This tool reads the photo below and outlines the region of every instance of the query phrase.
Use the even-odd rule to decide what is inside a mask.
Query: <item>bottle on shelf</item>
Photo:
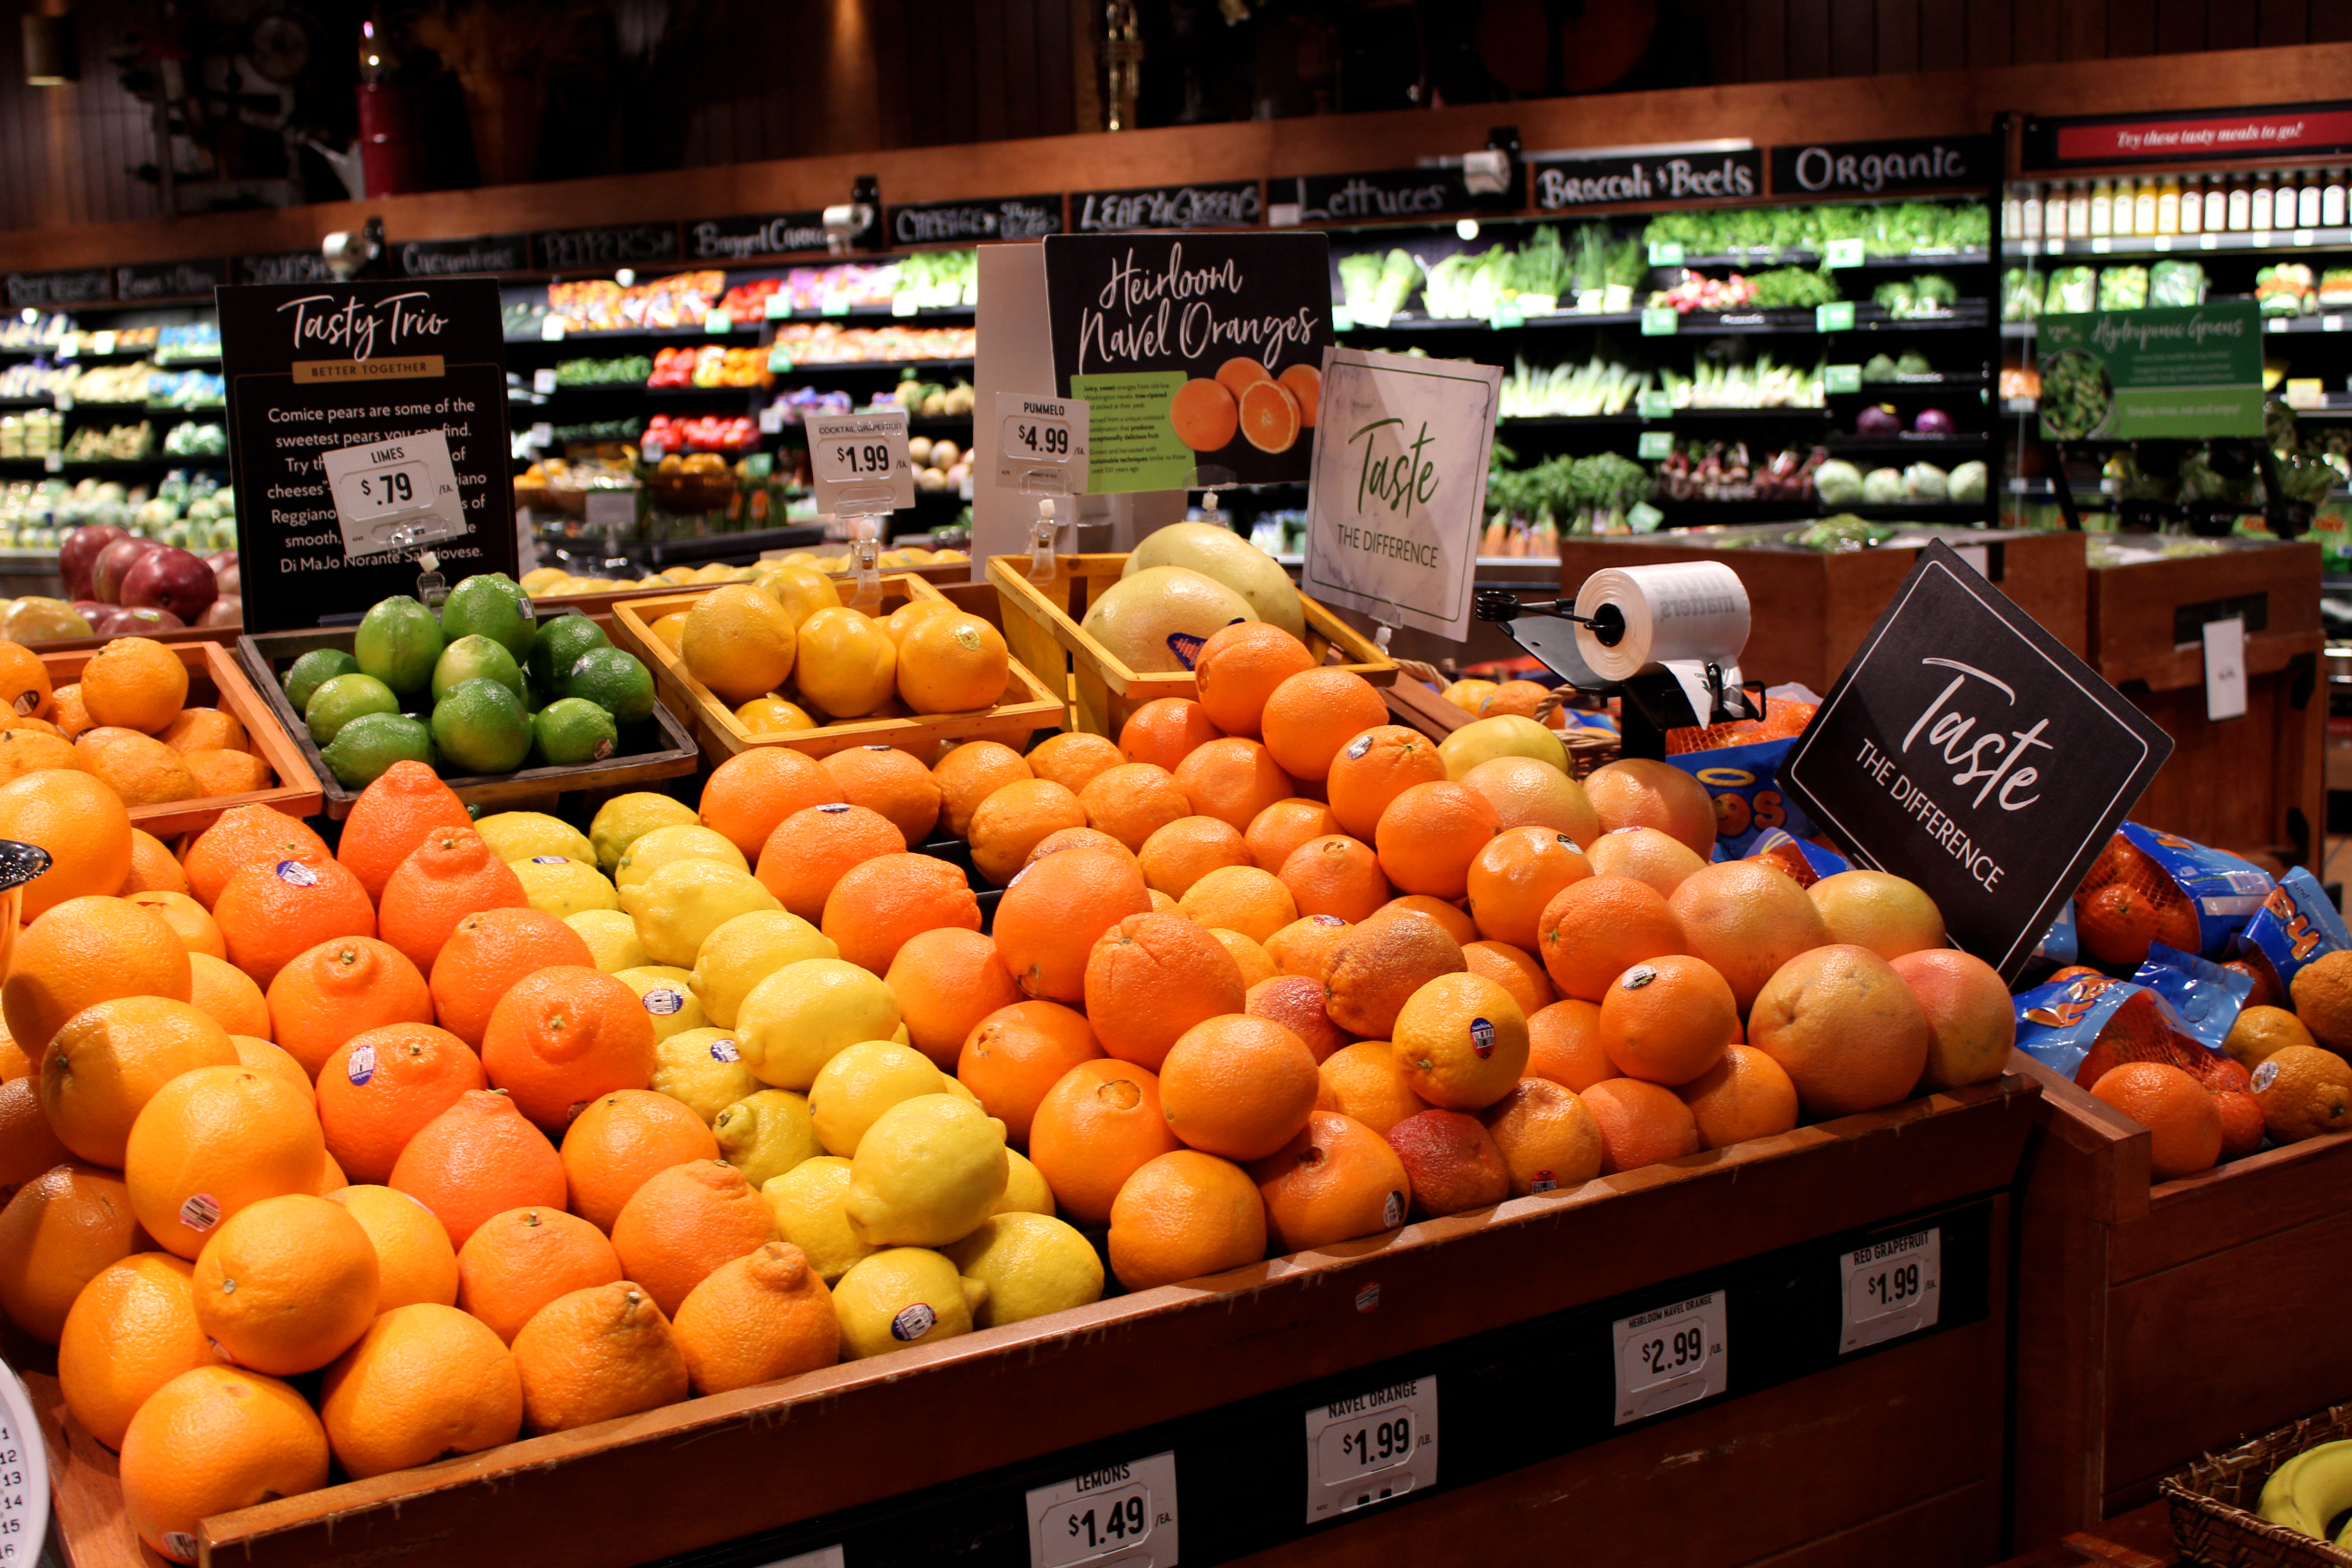
[[[2267,233],[2273,226],[2273,211],[2274,184],[2269,174],[2265,173],[2256,177],[2250,194],[2250,229],[2258,234]]]
[[[2203,198],[2201,175],[2190,174],[2184,177],[2179,201],[2177,229],[2181,234],[2194,234],[2201,232]]]
[[[2340,167],[2326,171],[2322,201],[2322,225],[2332,226],[2340,226],[2346,225],[2347,214],[2346,171]]]
[[[2065,235],[2068,239],[2084,239],[2089,237],[2090,194],[2088,182],[2079,180],[2070,183],[2068,189]]]
[[[2182,208],[2181,182],[2178,175],[2167,175],[2159,182],[2155,212],[2155,233],[2160,236],[2177,235],[2180,229],[2179,220]]]
[[[2137,237],[2151,237],[2157,233],[2159,200],[2158,181],[2152,176],[2138,179],[2136,185],[2131,232]]]
[[[2305,174],[2298,194],[2295,226],[2304,229],[2315,228],[2320,226],[2322,219],[2324,188],[2315,171]]]
[[[2227,202],[2227,229],[2233,232],[2249,231],[2252,226],[2251,216],[2252,187],[2246,174],[2239,174],[2231,177]]]
[[[2005,189],[2002,208],[2002,231],[2005,236],[2012,238],[2024,237],[2022,215],[2023,193],[2027,187],[2017,184],[2011,184]]]
[[[2024,186],[2020,204],[2020,226],[2018,231],[2024,239],[2032,240],[2042,237],[2044,223],[2044,205],[2042,189],[2039,185],[2029,184]]]
[[[2094,237],[2106,237],[2113,234],[2112,218],[2114,186],[2113,181],[2102,179],[2093,182],[2089,205],[2089,235]]]
[[[2204,232],[2220,233],[2231,226],[2228,220],[2228,194],[2223,176],[2217,174],[2211,177],[2206,185],[2205,203],[2201,226]]]

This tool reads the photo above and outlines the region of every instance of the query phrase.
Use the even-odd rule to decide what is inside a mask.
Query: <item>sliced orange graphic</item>
[[[1311,430],[1316,426],[1321,386],[1319,371],[1315,366],[1301,363],[1286,368],[1277,379],[1278,384],[1292,394],[1299,407],[1302,426]]]
[[[1253,447],[1272,455],[1288,451],[1298,438],[1303,424],[1299,401],[1287,388],[1271,380],[1251,385],[1241,395],[1239,413],[1242,431]]]

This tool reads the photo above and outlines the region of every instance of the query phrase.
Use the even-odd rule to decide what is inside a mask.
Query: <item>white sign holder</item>
[[[904,408],[870,410],[848,415],[814,415],[805,420],[817,510],[833,514],[849,526],[856,571],[850,605],[866,611],[879,605],[878,538],[889,514],[914,506],[914,485],[908,447],[908,417]]]
[[[467,531],[457,481],[445,433],[435,430],[325,452],[318,460],[336,511],[347,557],[370,555],[434,541],[464,536]]]

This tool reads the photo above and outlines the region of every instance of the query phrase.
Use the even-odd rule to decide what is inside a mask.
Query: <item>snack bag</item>
[[[2201,955],[2222,953],[2271,890],[2272,879],[2246,860],[2136,824],[2126,822],[2098,858],[2075,894],[2076,920],[2083,948],[2101,964],[2136,966],[2146,959],[2152,942]]]
[[[2133,983],[2147,985],[2171,1005],[2189,1035],[2209,1048],[2219,1052],[2254,985],[2254,977],[2158,942],[2152,944],[2149,956],[2133,975]]]
[[[2340,915],[2310,870],[2296,867],[2276,884],[2237,939],[2242,961],[2262,980],[2267,980],[2283,1005],[2300,970],[2325,953],[2352,946],[2352,937]]]
[[[1790,875],[1801,887],[1809,887],[1821,879],[1853,868],[1851,862],[1837,852],[1816,841],[1796,838],[1781,828],[1767,828],[1755,836],[1745,858],[1766,860]],[[1717,858],[1730,858],[1722,854],[1719,838]]]
[[[2150,986],[2097,974],[2044,984],[2015,998],[2019,1048],[2087,1090],[2111,1068],[2133,1061],[2156,1061],[2179,1067],[2213,1091],[2244,1088],[2245,1068],[2193,1037],[2173,1005]]]
[[[2062,906],[2049,929],[2037,944],[2033,956],[2035,960],[2061,968],[2076,963],[2079,945],[2074,903],[2071,899]]]
[[[1778,828],[1801,837],[1816,831],[1809,818],[1785,796],[1778,783],[1777,771],[1796,742],[1791,736],[1668,755],[1667,761],[1691,773],[1706,790],[1715,805],[1717,835],[1713,856],[1716,860],[1745,858],[1763,833]]]

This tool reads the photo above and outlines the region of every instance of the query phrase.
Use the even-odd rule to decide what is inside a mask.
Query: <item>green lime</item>
[[[431,739],[453,770],[466,775],[511,773],[524,762],[533,738],[530,722],[516,692],[498,680],[478,678],[459,682],[435,705],[431,721]]]
[[[426,691],[445,639],[430,611],[415,598],[393,597],[379,602],[365,614],[355,635],[354,650],[359,670],[377,679],[396,692],[406,695]]]
[[[610,646],[605,632],[585,615],[571,613],[555,617],[541,626],[526,661],[530,677],[540,689],[560,696],[563,672],[568,672],[580,657],[593,648]]]
[[[362,715],[346,723],[321,752],[338,782],[347,789],[365,788],[396,762],[410,760],[430,763],[432,748],[427,726],[415,719],[396,713],[372,712]]]
[[[644,664],[632,654],[608,647],[587,650],[571,668],[563,682],[563,696],[584,699],[606,710],[619,723],[635,723],[650,716],[656,700],[651,676]]]
[[[310,698],[320,685],[337,676],[358,673],[361,666],[350,653],[339,649],[322,648],[305,653],[297,658],[283,677],[283,689],[297,713],[306,712]]]
[[[535,758],[548,765],[573,765],[602,760],[613,754],[617,745],[617,729],[612,715],[593,702],[581,698],[563,698],[549,704],[532,719]]]
[[[304,710],[306,723],[314,741],[322,747],[332,742],[346,724],[365,714],[397,714],[400,706],[396,695],[383,680],[367,674],[355,673],[333,677],[316,689]]]
[[[502,644],[482,635],[467,635],[452,640],[443,651],[432,670],[431,693],[436,704],[454,686],[470,679],[489,679],[508,687],[520,698],[524,696],[522,673],[512,656]]]
[[[440,609],[443,636],[451,641],[467,635],[484,635],[501,644],[519,662],[529,654],[535,634],[535,616],[528,596],[517,583],[500,573],[469,576],[454,586]]]

